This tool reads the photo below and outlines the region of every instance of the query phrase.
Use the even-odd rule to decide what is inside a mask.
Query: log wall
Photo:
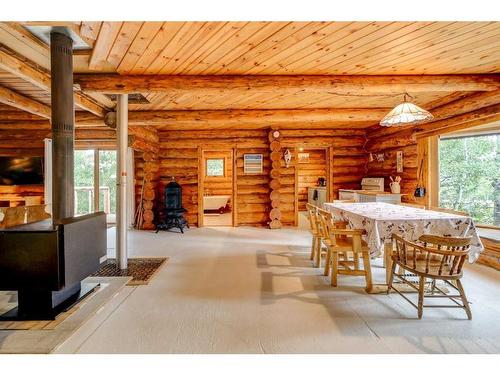
[[[368,158],[365,150],[366,136],[365,130],[361,129],[347,129],[301,130],[283,130],[283,147],[294,147],[294,157],[300,148],[325,148],[327,151],[327,155],[331,168],[326,178],[329,189],[329,200],[338,199],[338,189],[359,189],[361,180],[366,174],[366,169]]]
[[[44,144],[43,140],[47,135],[47,130],[37,131],[15,130],[0,130],[0,156],[6,156],[10,157],[14,156],[39,157],[44,157]],[[41,197],[43,200],[44,190],[44,185],[24,185],[20,186],[0,186],[0,205],[24,205],[23,197]]]
[[[308,200],[308,188],[317,186],[318,177],[327,177],[327,149],[305,149],[297,151],[300,153],[309,153],[309,161],[306,163],[302,163],[297,160],[298,196],[298,210],[301,211],[306,210],[306,204]]]
[[[267,226],[270,220],[269,215],[271,209],[270,192],[271,170],[269,128],[250,130],[221,130],[191,131],[159,130],[159,191],[174,177],[183,186],[183,203],[188,212],[186,216],[191,225],[198,225],[198,201],[202,199],[204,191],[199,191],[199,181],[198,176],[202,169],[200,162],[202,149],[211,150],[235,149],[236,160],[234,209],[235,213],[235,225]],[[279,161],[279,186],[281,221],[283,225],[295,225],[299,201],[297,191],[296,164],[297,148],[323,148],[325,168],[320,167],[319,154],[311,155],[311,159],[317,161],[316,166],[304,166],[303,170],[314,170],[317,175],[306,177],[308,172],[304,172],[304,184],[315,184],[318,177],[326,177],[330,184],[331,199],[337,198],[339,188],[358,188],[361,179],[365,174],[367,156],[363,148],[366,141],[364,129],[297,130],[280,129],[282,146],[281,153],[288,147],[292,152],[292,162],[289,168],[285,167],[283,157]],[[245,175],[243,167],[244,153],[262,153],[264,160],[263,173],[255,175]],[[329,177],[326,174],[326,160],[327,156],[331,165]]]
[[[418,177],[419,161],[417,140],[413,133],[413,128],[395,133],[381,135],[377,132],[372,133],[368,132],[367,137],[366,151],[369,153],[383,153],[385,160],[380,162],[375,159],[368,162],[368,170],[367,175],[371,177],[384,177],[385,181],[385,190],[389,191],[390,176],[394,176],[398,175],[402,178],[401,185],[401,193],[406,195],[402,195],[402,201],[407,202],[417,202],[425,205],[424,198],[414,198],[414,192],[418,184]],[[396,151],[403,151],[403,172],[398,174],[396,166]]]
[[[173,176],[183,188],[183,205],[188,210],[186,217],[191,225],[198,225],[198,201],[203,197],[203,191],[199,191],[199,183],[198,176],[202,170],[200,163],[202,149],[211,150],[221,150],[236,149],[236,171],[235,175],[237,191],[233,209],[237,211],[237,221],[234,225],[265,225],[267,220],[267,214],[269,207],[269,163],[265,163],[263,174],[246,176],[243,172],[243,155],[247,153],[264,153],[264,159],[268,160],[269,151],[266,130],[225,130],[223,131],[159,131],[160,145],[160,150],[159,154],[160,166],[159,174],[160,178],[159,186],[161,190]],[[226,182],[226,187],[230,186]]]

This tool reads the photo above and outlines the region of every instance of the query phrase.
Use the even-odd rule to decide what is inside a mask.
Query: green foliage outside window
[[[116,151],[107,151],[101,150],[99,154],[100,164],[99,169],[100,187],[109,187],[110,195],[110,214],[116,214]],[[74,163],[75,167],[74,174],[75,187],[89,187],[93,188],[94,184],[94,150],[76,150],[75,153]],[[92,200],[90,200],[88,190],[78,190],[74,193],[77,194],[77,206],[75,210],[77,214],[84,214],[93,211]],[[100,193],[100,210],[104,210],[104,194],[102,190]]]
[[[224,159],[207,159],[206,162],[206,176],[215,177],[220,177],[224,176]]]
[[[500,225],[500,134],[479,136],[443,139],[439,143],[440,179],[440,206],[469,213],[477,223],[492,225]]]

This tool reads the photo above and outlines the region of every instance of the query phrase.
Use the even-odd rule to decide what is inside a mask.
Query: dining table
[[[386,275],[385,286],[387,286],[390,277],[392,261],[392,235],[397,234],[408,241],[416,241],[424,234],[431,234],[443,236],[471,237],[471,244],[469,254],[469,263],[475,262],[484,249],[473,221],[471,217],[456,214],[382,202],[360,202],[352,203],[336,202],[334,203],[324,203],[324,209],[330,212],[335,220],[346,221],[351,229],[363,229],[365,233],[362,239],[367,243],[372,258],[384,255],[384,262],[386,269]]]

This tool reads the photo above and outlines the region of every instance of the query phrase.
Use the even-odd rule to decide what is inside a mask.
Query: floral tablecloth
[[[406,206],[377,202],[364,202],[362,203],[325,203],[324,208],[333,214],[335,219],[349,222],[350,228],[364,229],[367,233],[364,239],[367,243],[373,256],[379,256],[384,247],[384,243],[390,241],[393,232],[408,240],[414,241],[424,234],[435,234],[445,236],[472,237],[471,247],[469,255],[469,262],[475,262],[484,248],[476,231],[472,218],[453,214],[422,209]]]

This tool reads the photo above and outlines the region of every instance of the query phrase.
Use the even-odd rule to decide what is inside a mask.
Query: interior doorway
[[[233,226],[234,219],[233,210],[234,203],[233,198],[233,149],[225,150],[203,150],[201,156],[201,174],[200,178],[202,193],[201,205],[202,221],[201,219],[202,226]]]
[[[299,147],[297,151],[297,203],[299,212],[306,211],[306,205],[308,202],[322,208],[324,202],[328,202],[329,192],[329,161],[327,148],[311,148]]]

